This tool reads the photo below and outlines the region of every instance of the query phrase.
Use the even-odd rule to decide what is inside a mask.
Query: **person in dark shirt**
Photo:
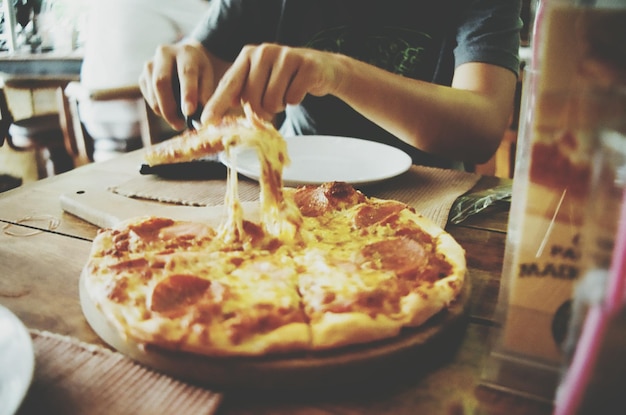
[[[177,44],[159,47],[153,59],[146,63],[140,81],[142,92],[152,108],[176,129],[184,127],[183,115],[193,114],[202,105],[202,123],[216,121],[246,101],[256,113],[269,120],[278,115],[281,132],[286,135],[340,135],[377,141],[398,147],[410,154],[415,164],[454,168],[487,161],[497,149],[511,114],[519,65],[520,19],[521,0],[393,0],[215,0],[207,17],[190,38]]]

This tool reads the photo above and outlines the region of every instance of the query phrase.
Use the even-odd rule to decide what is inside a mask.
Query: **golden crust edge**
[[[198,341],[187,341],[183,338],[171,339],[164,338],[160,334],[154,335],[148,330],[141,330],[129,327],[127,331],[128,338],[131,342],[167,350],[187,352],[209,357],[246,356],[261,356],[275,353],[305,351],[310,349],[311,337],[309,327],[305,322],[299,323],[290,323],[265,333],[256,334],[238,343],[233,343],[226,334],[220,331],[219,327],[210,327],[210,340],[206,342]]]
[[[312,335],[312,350],[324,350],[376,341],[398,336],[402,328],[402,322],[397,320],[392,319],[382,314],[378,314],[374,319],[368,315],[358,312],[350,312],[348,313],[324,313],[315,321],[310,323]]]

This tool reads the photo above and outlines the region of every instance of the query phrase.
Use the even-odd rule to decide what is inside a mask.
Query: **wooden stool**
[[[100,89],[89,89],[79,82],[75,81],[68,84],[59,98],[61,119],[64,130],[67,148],[71,150],[75,165],[80,165],[93,162],[94,142],[82,124],[79,113],[79,105],[81,100],[106,101],[125,99],[136,101],[140,116],[141,140],[141,146],[148,147],[163,140],[159,126],[159,117],[155,115],[151,109],[145,101],[138,85],[133,85],[125,87]]]
[[[72,159],[65,149],[64,138],[59,119],[59,114],[50,114],[38,115],[16,121],[9,126],[8,134],[11,138],[9,142],[10,147],[19,151],[34,150],[36,156],[38,176],[40,178],[48,177],[68,171],[74,167]]]
[[[63,89],[67,84],[69,80],[31,79],[18,77],[5,79],[0,92],[0,146],[5,140],[11,149],[18,151],[34,151],[37,162],[38,177],[42,178],[68,171],[74,167],[73,160],[67,150],[59,113],[35,114],[25,118],[15,119],[8,105],[5,88],[26,89],[31,91],[37,89]]]

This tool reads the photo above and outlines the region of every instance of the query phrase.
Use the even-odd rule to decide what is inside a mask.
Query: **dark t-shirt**
[[[484,62],[501,66],[517,73],[519,66],[518,56],[521,0],[291,0],[213,0],[212,10],[205,22],[193,34],[210,51],[224,60],[233,61],[244,45],[270,42],[342,53],[404,76],[450,86],[455,67],[465,62]],[[410,154],[415,164],[451,167],[458,163],[427,154],[412,147],[365,118],[343,102],[333,96],[319,97],[307,96],[299,106],[288,106],[281,130],[285,135],[315,134],[349,136],[386,143],[401,148]]]

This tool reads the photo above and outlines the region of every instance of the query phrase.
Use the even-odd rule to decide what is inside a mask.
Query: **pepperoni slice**
[[[406,208],[406,205],[402,203],[393,201],[380,204],[376,204],[372,205],[368,204],[361,207],[356,214],[354,219],[354,223],[357,228],[364,228],[375,224],[387,222],[398,215],[399,212]]]
[[[112,301],[122,304],[128,300],[128,278],[123,278],[113,282],[113,283],[109,288],[109,290],[107,294],[107,298]]]
[[[243,220],[243,227],[245,235],[250,238],[253,244],[257,241],[262,240],[265,234],[261,226],[251,221]]]
[[[143,269],[149,265],[148,261],[144,258],[137,258],[135,259],[130,259],[119,262],[115,264],[111,264],[109,267],[113,270],[122,270],[139,269]]]
[[[365,200],[365,196],[356,190],[350,185],[344,182],[330,182],[320,187],[325,190],[325,194],[333,206],[343,208],[352,206],[362,202]]]
[[[365,196],[348,184],[344,182],[329,182],[319,186],[304,186],[297,189],[294,195],[294,199],[297,205],[304,216],[313,217],[320,216],[332,209],[343,209],[358,204],[365,200]]]
[[[136,234],[142,239],[148,241],[157,239],[162,228],[170,226],[174,224],[174,221],[171,219],[154,217],[137,224],[130,226],[130,230]]]
[[[365,258],[371,259],[379,263],[381,268],[387,270],[395,272],[400,278],[409,278],[414,277],[423,269],[428,265],[428,258],[426,250],[420,243],[407,237],[400,237],[380,241],[370,244],[363,248],[362,253]]]
[[[190,305],[194,304],[203,297],[211,285],[210,281],[193,275],[175,274],[161,281],[153,290],[150,309],[153,311],[161,313],[170,312],[185,308]]]
[[[323,215],[329,208],[330,204],[324,193],[318,187],[310,186],[304,186],[297,189],[294,195],[294,199],[302,214],[308,217],[315,217]]]
[[[213,228],[203,223],[188,221],[190,222],[185,222],[173,223],[160,229],[159,236],[160,239],[185,239],[202,238],[204,237],[211,238],[215,236],[215,232]]]

